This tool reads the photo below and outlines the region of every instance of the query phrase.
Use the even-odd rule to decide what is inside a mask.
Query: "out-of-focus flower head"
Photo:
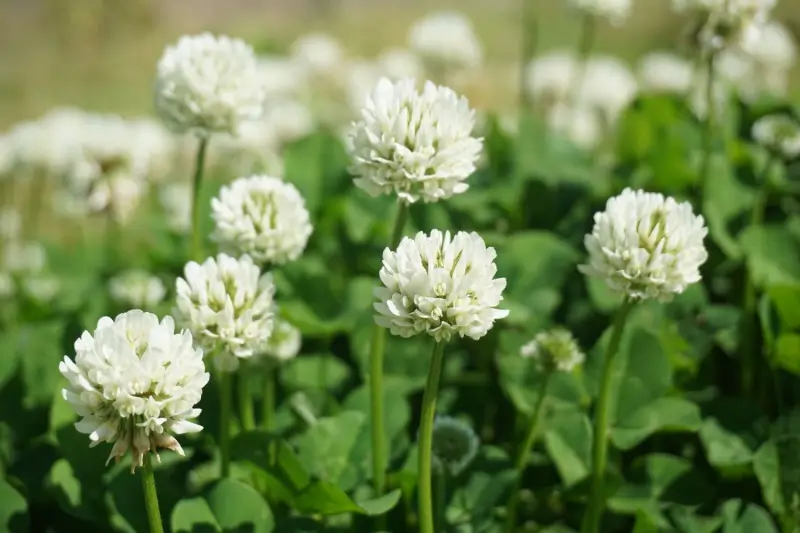
[[[476,68],[481,64],[483,57],[482,47],[471,22],[464,14],[454,11],[438,11],[430,14],[417,22],[411,27],[408,38],[409,47],[426,65],[434,73],[445,73]]]
[[[668,52],[652,52],[643,57],[639,65],[639,79],[640,85],[643,90],[657,93],[684,94],[688,93],[692,85],[694,76],[694,69],[691,62],[675,54]]]

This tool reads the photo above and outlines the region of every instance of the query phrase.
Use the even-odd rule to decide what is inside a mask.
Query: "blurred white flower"
[[[341,44],[335,39],[328,35],[315,33],[302,36],[293,43],[291,49],[291,55],[294,61],[309,74],[315,76],[326,76],[336,73],[343,62],[345,54]]]
[[[181,37],[176,44],[168,46],[159,60],[155,85],[155,107],[160,117],[169,128],[177,132],[190,132],[200,135],[209,135],[213,133],[225,133],[234,134],[242,121],[258,119],[262,115],[265,97],[265,86],[262,73],[252,48],[240,39],[203,33],[199,35]]]
[[[277,101],[268,106],[263,119],[271,128],[276,144],[280,147],[309,135],[313,132],[316,125],[314,117],[309,107],[297,100],[285,100]]]
[[[23,292],[30,298],[42,304],[49,304],[57,297],[61,289],[61,281],[53,275],[40,273],[23,278],[21,284]]]
[[[276,56],[262,56],[257,60],[265,88],[266,100],[268,104],[274,100],[293,99],[303,92],[309,80],[303,66],[290,57]]]
[[[480,441],[471,425],[461,420],[447,416],[437,416],[434,421],[432,432],[432,452],[434,464],[447,469],[452,476],[457,476],[466,469],[476,456],[480,447]]]
[[[752,128],[752,138],[760,145],[786,159],[792,159],[800,155],[800,122],[791,116],[779,114],[765,116],[756,121]]]
[[[178,278],[176,282],[177,304],[174,312],[177,322],[190,330],[196,341],[209,355],[213,355],[213,361],[219,370],[229,372],[238,369],[239,358],[246,358],[263,350],[273,330],[275,288],[270,273],[262,274],[251,258],[245,255],[238,259],[220,253],[216,258],[209,258],[203,263],[190,262],[185,266],[183,278]]]
[[[447,341],[455,334],[461,337],[466,336],[476,340],[484,336],[497,320],[509,315],[507,310],[498,309],[506,283],[504,278],[496,279],[495,249],[487,246],[477,233],[458,232],[455,236],[434,229],[429,236],[421,231],[413,238],[404,237],[396,251],[385,249],[383,253],[383,265],[379,274],[383,286],[375,289],[375,323],[404,338],[425,332],[438,341]]]
[[[265,356],[273,360],[284,361],[294,358],[300,352],[302,341],[301,331],[287,321],[276,317],[273,331],[263,351],[256,356]]]
[[[699,44],[703,49],[711,51],[718,51],[729,46],[738,45],[747,45],[756,41],[760,38],[762,29],[769,17],[770,13],[774,7],[776,0],[672,0],[673,7],[679,12],[692,11],[700,19],[701,25],[698,35]]]
[[[167,316],[160,322],[154,314],[133,310],[113,318],[105,317],[100,319],[94,332],[85,331],[75,343],[75,361],[65,356],[58,369],[70,384],[62,390],[62,395],[82,419],[74,425],[78,431],[89,435],[92,447],[102,442],[114,443],[108,460],[123,457],[130,449],[133,459],[133,469],[143,464],[144,454],[152,451],[158,460],[157,448],[171,449],[183,456],[183,449],[173,435],[202,431],[202,427],[190,421],[200,415],[200,409],[193,408],[201,399],[202,389],[210,379],[205,370],[201,350],[193,348],[191,333],[184,331],[176,334],[174,320]]]
[[[521,347],[520,355],[525,358],[533,359],[541,371],[546,372],[558,371],[565,372],[571,372],[577,367],[583,364],[585,356],[570,331],[560,328],[538,333],[533,340]]]
[[[684,94],[688,93],[692,85],[694,77],[694,68],[690,61],[670,52],[652,52],[643,57],[639,65],[639,82],[643,90],[659,93]]]
[[[376,59],[377,67],[383,76],[393,80],[398,80],[406,78],[418,78],[422,76],[423,72],[423,67],[418,57],[412,52],[403,48],[390,48],[382,51]]]
[[[581,148],[588,150],[594,149],[600,142],[603,130],[598,114],[593,110],[580,107],[570,108],[564,104],[560,104],[551,108],[547,115],[547,123],[551,130],[563,136]]]
[[[434,202],[466,191],[469,187],[464,181],[473,173],[482,148],[482,140],[471,136],[476,116],[465,97],[460,97],[450,89],[427,82],[421,93],[416,90],[413,80],[407,79],[394,83],[383,77],[378,83],[361,113],[361,119],[352,125],[348,139],[348,146],[353,163],[351,167],[355,184],[372,195],[396,193],[401,200],[412,203],[420,199],[426,202]]]
[[[619,24],[625,21],[629,17],[632,7],[632,0],[568,0],[572,7],[590,15],[608,19],[613,24]]]
[[[17,240],[20,236],[22,225],[22,218],[15,206],[6,206],[0,207],[0,239],[7,241]]]
[[[709,77],[707,71],[701,70],[696,73],[694,81],[688,96],[688,103],[690,108],[697,117],[704,120],[708,114],[708,87]],[[728,100],[730,93],[729,83],[723,76],[715,75],[712,79],[711,96],[714,112],[717,117],[721,117],[725,112],[728,104]]]
[[[627,66],[617,58],[606,56],[597,56],[588,60],[580,84],[579,94],[577,98],[580,105],[594,109],[598,111],[606,124],[613,124],[621,113],[636,97],[638,89],[638,84],[635,77]]]
[[[571,52],[563,51],[555,51],[533,59],[525,68],[525,86],[529,96],[535,101],[547,108],[559,103],[567,103],[579,72],[578,62]]]
[[[112,297],[117,302],[134,308],[151,309],[163,301],[166,295],[166,287],[160,278],[142,270],[128,270],[112,278],[109,282],[109,290]]]
[[[447,73],[454,70],[472,69],[480,65],[483,58],[483,52],[481,44],[475,33],[471,22],[464,14],[453,11],[438,11],[430,14],[417,22],[411,27],[408,38],[409,48],[435,73]]]
[[[190,183],[186,182],[173,182],[166,183],[159,188],[158,197],[159,202],[164,211],[169,228],[173,231],[180,234],[188,233],[191,227],[192,187]]]
[[[604,280],[611,289],[632,299],[655,299],[667,301],[701,279],[699,269],[708,257],[703,241],[708,231],[701,215],[695,215],[689,202],[679,203],[670,197],[627,188],[619,195],[608,200],[605,212],[595,213],[592,233],[586,235],[584,240],[589,256],[589,264],[578,266],[581,272]]]
[[[212,214],[215,226],[212,238],[224,252],[236,254],[247,254],[259,263],[282,264],[297,259],[303,252],[313,229],[310,220],[310,216],[302,196],[295,186],[278,178],[261,175],[237,178],[232,184],[221,187],[218,197],[211,200]]]
[[[20,275],[20,276],[38,273],[42,271],[46,262],[46,252],[41,243],[33,241],[13,241],[6,243],[3,247],[3,270],[13,275]]]
[[[366,104],[378,81],[383,77],[380,70],[379,66],[372,62],[363,59],[349,61],[345,69],[346,74],[345,85],[346,99],[351,109],[356,112],[360,112]]]
[[[15,164],[13,147],[8,135],[0,134],[0,181],[9,177]]]

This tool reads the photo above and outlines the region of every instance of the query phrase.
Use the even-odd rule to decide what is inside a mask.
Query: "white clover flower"
[[[411,51],[401,48],[390,48],[382,51],[376,59],[377,67],[380,72],[386,77],[393,80],[398,80],[406,78],[418,78],[422,76],[423,72],[423,67],[418,57]]]
[[[466,469],[476,456],[480,447],[480,441],[471,425],[461,420],[447,416],[437,416],[434,421],[432,432],[432,452],[434,464],[439,468],[444,466],[452,476],[457,476]]]
[[[237,179],[231,184],[221,188],[218,197],[212,199],[212,217],[216,224],[211,238],[218,243],[223,251],[236,254],[245,253],[260,263],[283,264],[297,259],[303,252],[313,229],[310,220],[310,216],[302,196],[295,186],[278,178],[262,175],[255,175]]]
[[[273,103],[266,108],[263,122],[270,125],[275,142],[280,147],[309,135],[313,132],[316,126],[315,118],[308,106],[297,100],[284,99]]]
[[[161,321],[153,314],[133,310],[113,318],[105,317],[100,319],[94,332],[85,331],[75,343],[75,360],[65,356],[58,368],[69,384],[61,393],[82,419],[74,425],[78,431],[89,435],[92,447],[102,442],[114,443],[109,459],[122,457],[131,449],[134,468],[143,464],[144,455],[152,450],[158,460],[157,448],[168,448],[183,456],[183,449],[173,435],[202,431],[202,427],[190,421],[200,415],[200,409],[193,408],[201,400],[202,388],[209,382],[209,374],[205,372],[201,349],[194,349],[191,334],[185,330],[176,334],[174,320],[167,316]]]
[[[348,139],[349,149],[353,162],[351,170],[355,177],[355,184],[372,195],[396,193],[401,200],[412,203],[420,199],[426,202],[434,202],[467,191],[468,185],[464,182],[475,170],[475,165],[482,148],[482,139],[472,137],[475,114],[464,97],[460,97],[450,89],[427,82],[421,93],[416,90],[413,79],[406,79],[393,83],[383,77],[378,83],[361,113],[361,119],[352,125]]]
[[[345,54],[341,44],[335,39],[328,35],[315,33],[302,36],[293,43],[291,49],[291,57],[306,73],[316,76],[333,74],[338,70],[344,60]]]
[[[685,94],[690,90],[694,77],[694,68],[690,62],[679,56],[669,52],[653,52],[643,57],[640,63],[638,72],[640,84],[643,90],[660,93]]]
[[[552,130],[568,139],[576,145],[587,150],[594,149],[600,142],[603,132],[602,124],[597,113],[592,110],[581,107],[570,108],[564,104],[560,104],[551,108],[547,115],[547,124]]]
[[[461,13],[453,11],[442,11],[432,13],[415,23],[409,31],[408,41],[409,47],[415,54],[435,72],[446,73],[453,70],[471,69],[479,66],[483,58],[483,52],[481,44],[474,31],[471,21]]]
[[[579,73],[579,65],[577,60],[571,52],[565,51],[555,51],[533,59],[525,68],[525,88],[529,96],[534,100],[543,104],[546,109],[558,103],[565,103],[569,100],[576,78]]]
[[[167,183],[160,187],[158,193],[158,199],[166,217],[168,227],[173,231],[180,234],[188,233],[191,228],[192,190],[191,184],[187,182],[176,182],[172,183]]]
[[[309,80],[303,66],[292,58],[280,56],[259,56],[258,63],[265,89],[266,99],[268,103],[276,100],[293,99],[301,94]]]
[[[629,17],[632,7],[632,0],[569,0],[572,7],[589,15],[608,19],[613,24],[621,24]]]
[[[760,38],[762,28],[766,23],[777,0],[673,0],[672,5],[678,12],[691,11],[695,12],[700,19],[702,24],[698,34],[698,40],[701,47],[709,51],[718,51],[733,45],[747,45],[756,41]]]
[[[613,124],[621,113],[636,97],[638,90],[638,84],[635,77],[625,63],[616,58],[607,56],[597,56],[590,59],[586,64],[580,83],[578,98],[579,105],[598,110],[606,124]]]
[[[160,117],[169,128],[179,133],[190,132],[200,135],[209,135],[213,133],[225,133],[234,134],[242,121],[258,119],[262,115],[265,97],[265,87],[262,74],[252,48],[241,40],[225,36],[215,36],[209,33],[181,37],[175,45],[168,46],[159,60],[155,85],[155,106]]]
[[[109,290],[113,299],[119,303],[137,308],[153,308],[164,300],[166,293],[166,287],[160,278],[142,270],[128,270],[112,278],[109,283]]]
[[[3,270],[13,275],[23,275],[36,274],[42,271],[46,262],[46,252],[41,243],[33,241],[14,241],[6,243],[3,247],[2,264]]]
[[[478,233],[459,232],[454,236],[434,229],[428,236],[421,231],[413,238],[404,237],[396,251],[385,249],[383,253],[383,265],[379,274],[383,285],[375,290],[375,322],[397,336],[408,337],[422,333],[430,334],[437,342],[447,341],[455,334],[477,340],[485,335],[497,320],[509,315],[507,310],[497,309],[507,282],[504,278],[494,279],[497,269],[494,261],[496,254],[494,248],[487,247]]]
[[[533,359],[541,370],[545,372],[559,371],[564,372],[571,372],[577,367],[583,364],[585,356],[570,331],[561,328],[557,328],[552,330],[539,333],[528,343],[522,346],[520,353],[521,357]]]
[[[785,159],[792,159],[800,155],[800,122],[792,117],[787,115],[777,114],[765,116],[756,121],[752,128],[752,137],[758,144],[778,154]]]
[[[586,235],[584,240],[589,256],[589,264],[578,266],[581,272],[604,280],[611,289],[632,299],[655,299],[667,301],[701,279],[699,268],[706,260],[708,256],[703,240],[708,231],[701,215],[695,215],[689,202],[679,203],[669,196],[626,188],[621,194],[608,200],[605,212],[595,213],[592,233]]]
[[[263,350],[273,329],[275,287],[270,274],[261,274],[260,269],[247,254],[238,259],[220,253],[216,258],[209,258],[203,263],[190,262],[185,266],[183,278],[178,278],[176,282],[177,303],[175,313],[176,321],[186,327],[192,332],[196,342],[209,354],[214,354],[214,362],[221,371],[234,371],[238,366],[238,358],[247,358]]]
[[[0,239],[7,241],[16,241],[20,236],[22,228],[22,218],[18,210],[13,206],[4,206],[0,208]]]
[[[23,292],[31,299],[42,304],[50,304],[58,295],[62,286],[61,281],[53,275],[40,273],[29,276],[22,279],[21,287]]]
[[[274,328],[272,333],[263,351],[256,355],[282,362],[291,359],[297,356],[300,351],[302,343],[302,336],[300,330],[287,321],[282,319],[275,319]]]

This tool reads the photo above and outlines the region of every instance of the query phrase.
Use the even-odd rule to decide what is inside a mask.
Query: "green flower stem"
[[[244,372],[239,375],[239,382],[238,393],[240,413],[241,427],[242,431],[250,431],[254,430],[256,426],[253,403],[250,384],[250,378],[248,374]]]
[[[162,533],[164,531],[161,518],[154,474],[149,453],[144,453],[144,464],[140,474],[144,496],[147,517],[151,533]]]
[[[596,34],[596,21],[593,15],[587,13],[582,16],[582,22],[579,40],[577,47],[577,55],[578,64],[577,71],[571,85],[569,95],[569,102],[573,108],[577,105],[580,95],[581,86],[584,80],[587,63],[590,55],[594,46]]]
[[[714,81],[716,55],[713,52],[708,54],[706,61],[706,80],[704,100],[706,107],[706,119],[703,134],[703,150],[698,182],[696,187],[700,199],[698,204],[703,206],[703,194],[707,186],[710,170],[714,139],[714,131],[716,120],[716,107],[714,99]]]
[[[191,213],[192,219],[192,251],[191,256],[194,261],[200,261],[203,259],[202,242],[200,223],[201,218],[200,213],[199,198],[204,170],[205,160],[209,138],[203,135],[199,140],[198,148],[196,156],[193,180],[193,188],[192,209]]]
[[[434,517],[432,503],[432,437],[436,406],[437,395],[442,368],[444,349],[445,343],[436,341],[434,347],[423,397],[419,432],[418,494],[418,517],[420,529],[420,533],[434,533]]]
[[[614,322],[611,337],[606,348],[603,366],[599,395],[596,407],[592,449],[591,491],[589,505],[583,521],[581,533],[599,533],[599,528],[605,504],[604,481],[607,463],[609,412],[612,370],[614,357],[618,351],[627,318],[634,304],[631,300],[626,300],[618,310]]]
[[[370,375],[371,433],[373,481],[376,493],[379,497],[385,492],[386,484],[387,448],[385,440],[385,435],[383,415],[383,363],[386,335],[386,330],[376,324],[373,329],[370,351]],[[390,247],[395,249],[401,238],[408,216],[408,204],[401,201],[398,205],[398,210],[391,236]]]
[[[515,462],[515,468],[517,475],[516,484],[511,494],[507,508],[506,533],[513,533],[516,523],[516,517],[523,474],[528,462],[529,454],[535,442],[542,415],[548,386],[552,375],[552,371],[548,371],[545,375],[539,388],[539,393],[529,425],[521,445],[517,451]]]
[[[436,487],[435,502],[435,531],[441,532],[445,531],[446,509],[446,503],[447,481],[448,472],[444,465],[441,463],[435,471],[435,481]]]
[[[226,478],[230,476],[230,436],[231,414],[232,409],[231,402],[232,391],[231,390],[232,372],[220,372],[220,435],[219,444],[221,460],[221,477]]]
[[[528,93],[526,84],[528,77],[527,67],[529,62],[535,57],[538,40],[538,21],[536,16],[537,0],[521,0],[522,40],[522,45],[519,77],[520,75],[519,86],[520,107],[523,111],[534,105],[533,96]]]
[[[265,372],[262,401],[262,420],[261,427],[267,431],[272,431],[274,428],[275,402],[276,370],[273,365],[269,365]]]

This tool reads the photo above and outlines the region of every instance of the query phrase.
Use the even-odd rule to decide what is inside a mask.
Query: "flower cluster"
[[[203,263],[189,262],[184,268],[184,276],[176,281],[177,305],[174,313],[177,321],[191,331],[197,343],[208,353],[213,355],[214,362],[222,371],[234,371],[239,365],[238,359],[250,357],[255,353],[263,350],[273,330],[274,306],[273,299],[275,288],[270,274],[262,274],[251,258],[245,255],[238,259],[220,253],[216,258],[209,258]]]
[[[456,418],[445,416],[438,416],[434,421],[432,433],[432,452],[434,464],[438,467],[445,467],[451,476],[457,476],[466,469],[476,456],[480,448],[480,442],[474,430],[468,423]]]
[[[172,449],[183,456],[183,449],[174,436],[199,431],[203,428],[190,420],[200,415],[200,409],[193,408],[200,400],[203,388],[210,378],[205,369],[201,350],[194,348],[191,334],[185,330],[176,334],[174,321],[169,316],[160,321],[155,315],[135,309],[114,318],[102,317],[93,333],[86,331],[75,343],[75,359],[65,357],[58,367],[69,383],[63,391],[63,397],[82,419],[74,425],[78,431],[89,435],[92,447],[102,442],[114,443],[109,459],[123,457],[130,449],[133,459],[133,467],[142,466],[144,455],[159,448]]]
[[[422,333],[432,336],[437,342],[449,340],[453,335],[478,339],[484,336],[497,320],[509,315],[507,310],[498,309],[506,283],[505,278],[496,279],[495,250],[487,246],[477,233],[458,232],[455,236],[434,229],[429,236],[420,231],[414,238],[403,238],[395,252],[387,248],[383,254],[383,266],[379,274],[383,286],[376,289],[375,320],[377,324],[390,330],[392,334],[408,337]]]
[[[800,122],[796,119],[790,116],[789,115],[766,115],[754,123],[752,130],[752,137],[758,144],[768,149],[786,159],[792,159],[800,155]]]
[[[605,211],[595,214],[593,230],[584,240],[589,256],[589,263],[579,267],[582,273],[603,279],[611,289],[632,299],[656,299],[665,301],[682,292],[691,284],[701,280],[699,269],[709,256],[703,242],[708,231],[701,215],[695,215],[689,202],[679,203],[672,198],[655,193],[625,189],[621,194],[608,200]]]
[[[237,179],[231,185],[222,187],[218,196],[212,200],[212,216],[215,222],[215,229],[212,237],[226,253],[244,253],[261,263],[283,264],[296,259],[301,255],[312,232],[309,213],[301,195],[294,185],[274,177],[257,175]]]
[[[190,132],[200,135],[219,133],[236,134],[242,122],[257,119],[262,115],[265,101],[265,87],[254,51],[249,45],[238,39],[204,33],[199,35],[181,37],[176,44],[166,48],[158,64],[155,86],[155,107],[160,117],[169,128],[179,133]]]
[[[472,68],[481,64],[483,53],[480,42],[475,34],[470,20],[460,13],[451,11],[444,11],[431,14],[415,23],[410,30],[408,40],[411,50],[419,56],[429,67],[434,72],[445,74],[449,71]]]
[[[538,333],[534,338],[520,349],[520,356],[534,360],[543,372],[559,371],[564,372],[570,372],[585,362],[585,357],[570,331],[560,328]]]
[[[161,303],[166,295],[166,287],[160,278],[142,270],[128,270],[112,278],[109,283],[109,290],[113,299],[122,304],[141,309],[150,309]]]
[[[372,195],[395,193],[405,202],[414,202],[420,199],[426,202],[434,202],[467,191],[468,185],[464,182],[473,172],[482,147],[482,140],[472,136],[475,119],[474,111],[470,109],[467,100],[450,89],[427,82],[421,93],[417,91],[413,80],[407,79],[394,83],[382,77],[361,112],[361,120],[353,124],[349,136],[349,148],[353,163],[351,171],[356,177],[355,184]]]
[[[283,362],[296,357],[300,351],[302,343],[302,338],[300,330],[287,321],[276,317],[274,324],[274,329],[266,345],[260,354],[274,361],[278,361]]]
[[[698,14],[701,22],[700,29],[698,33],[698,43],[705,51],[718,51],[733,45],[753,43],[759,38],[760,32],[777,0],[673,0],[673,6],[678,12],[693,11]]]
[[[632,0],[569,0],[572,7],[590,15],[605,18],[615,24],[623,23],[629,17],[632,6]]]

